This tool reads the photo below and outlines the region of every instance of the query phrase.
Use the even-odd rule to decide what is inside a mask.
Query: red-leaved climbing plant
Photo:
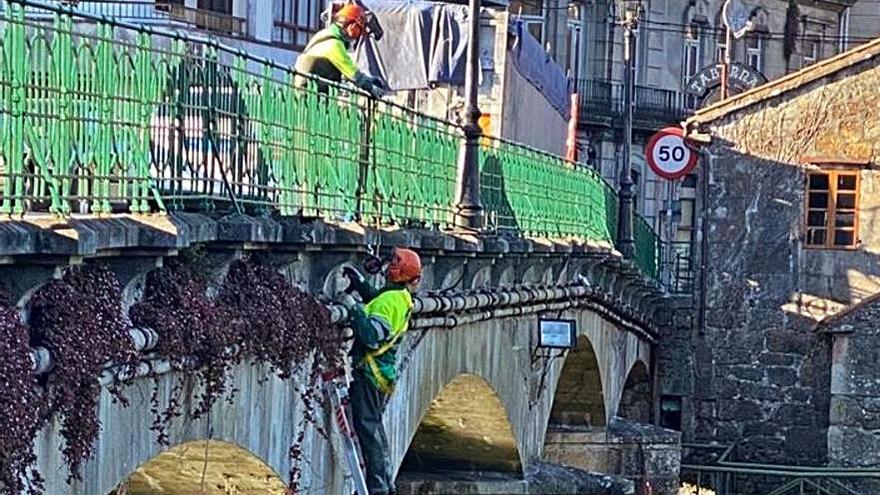
[[[81,466],[93,456],[93,448],[100,426],[97,414],[97,407],[102,387],[100,379],[107,362],[123,367],[134,365],[138,357],[128,332],[129,323],[122,310],[120,285],[114,274],[104,265],[96,264],[70,268],[62,279],[49,282],[32,296],[30,318],[32,345],[46,347],[53,357],[54,368],[46,379],[46,415],[60,420],[60,432],[65,441],[62,453],[69,467],[69,479],[81,479]]]
[[[205,277],[197,255],[187,254],[178,259],[166,260],[165,266],[147,274],[142,301],[133,305],[128,316],[123,313],[121,287],[112,272],[100,263],[71,268],[62,279],[51,281],[36,292],[31,300],[29,329],[19,321],[18,311],[0,298],[0,383],[12,401],[0,401],[0,494],[42,493],[42,480],[36,471],[32,440],[47,419],[59,420],[64,441],[63,455],[69,466],[70,479],[80,479],[82,465],[91,457],[100,426],[96,412],[104,375],[112,378],[105,383],[111,393],[125,405],[117,376],[130,376],[139,358],[128,332],[131,325],[152,328],[160,337],[151,359],[166,359],[174,370],[197,378],[200,394],[195,408],[187,413],[196,418],[208,414],[219,399],[236,393],[229,380],[231,368],[244,359],[268,364],[267,370],[285,380],[297,375],[306,378],[299,392],[305,412],[289,450],[292,461],[290,489],[297,494],[306,423],[311,423],[321,435],[327,436],[316,420],[321,373],[342,368],[340,328],[331,325],[328,310],[308,294],[292,286],[288,280],[270,266],[250,258],[233,262],[214,299],[208,297]],[[181,414],[184,380],[177,381],[164,409],[160,407],[160,386],[155,387],[151,403],[158,443],[168,444],[167,426]],[[37,381],[30,356],[32,346],[44,346],[50,351],[55,368]],[[108,363],[122,374],[108,374]]]
[[[310,295],[296,288],[282,275],[268,266],[251,259],[243,259],[232,264],[217,299],[224,311],[227,320],[241,337],[241,347],[247,356],[255,360],[269,363],[279,377],[286,379],[298,372],[308,372],[308,379],[300,392],[304,410],[304,423],[298,425],[298,431],[288,452],[291,458],[290,487],[293,493],[298,493],[300,479],[306,423],[312,424],[323,437],[328,436],[317,421],[318,390],[322,372],[339,370],[343,363],[340,353],[341,329],[330,325],[329,311]]]
[[[37,384],[30,355],[29,331],[21,322],[18,313],[3,294],[0,294],[0,386],[3,392],[4,399],[0,401],[0,480],[0,493],[18,495],[22,493],[36,494],[41,493],[41,479],[34,466],[36,459],[33,450],[33,441],[39,426],[39,414]],[[30,479],[31,483],[26,483],[25,479]]]
[[[159,336],[158,346],[155,350],[156,354],[168,360],[173,370],[183,372],[188,375],[193,372],[202,387],[198,403],[190,415],[196,418],[208,414],[218,399],[231,391],[227,385],[227,376],[230,369],[237,361],[239,357],[235,347],[239,339],[234,327],[225,323],[216,305],[206,296],[207,282],[190,264],[176,259],[166,260],[165,266],[151,272],[147,275],[143,299],[131,307],[130,314],[134,325],[152,328]],[[183,382],[179,380],[171,391],[167,407],[163,410],[159,407],[158,386],[153,390],[152,411],[154,415],[153,429],[160,444],[168,444],[167,427],[174,418],[181,415],[180,404]]]

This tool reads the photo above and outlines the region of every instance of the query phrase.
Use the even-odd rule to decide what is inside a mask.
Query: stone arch
[[[636,360],[629,370],[618,407],[617,416],[630,420],[645,423],[650,422],[651,410],[651,384],[650,375],[647,365],[641,360]]]
[[[604,389],[601,370],[593,345],[585,335],[578,336],[576,347],[570,352],[565,360],[557,382],[549,419],[550,428],[565,427],[604,427],[606,423],[606,410],[604,396]]]
[[[473,374],[465,373],[456,376],[443,387],[426,410],[410,443],[401,465],[400,472],[411,471],[425,471],[429,469],[508,472],[521,473],[522,469],[516,438],[505,407],[490,384],[483,378]]]
[[[535,284],[540,282],[543,274],[539,272],[540,266],[536,263],[532,263],[527,266],[520,279],[522,284]]]
[[[441,284],[433,289],[439,290],[460,289],[465,276],[465,270],[466,262],[454,267],[448,270],[443,276]]]
[[[513,286],[516,282],[515,275],[516,273],[514,264],[509,264],[502,270],[498,278],[498,285],[502,287],[508,287]]]
[[[491,287],[492,282],[491,278],[493,269],[492,265],[487,265],[478,269],[473,275],[470,285],[470,289],[479,289]]]
[[[231,443],[213,440],[197,440],[180,444],[157,455],[134,470],[119,488],[110,494],[123,493],[127,495],[161,495],[171,493],[204,493],[208,495],[232,493],[243,495],[284,495],[286,487],[280,476],[262,460],[245,449]]]

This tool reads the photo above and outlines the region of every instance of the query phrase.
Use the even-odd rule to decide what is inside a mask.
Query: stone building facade
[[[834,466],[851,467],[880,466],[880,384],[877,380],[880,343],[880,292],[847,309],[825,319],[817,325],[817,330],[828,334],[832,340],[831,391],[828,437],[828,463]]]
[[[851,363],[858,364],[859,384],[880,380],[876,365],[876,347],[858,346],[846,360],[827,333],[817,330],[817,322],[880,292],[880,70],[880,44],[878,40],[702,110],[684,124],[689,136],[702,144],[696,194],[702,214],[697,230],[703,258],[693,319],[682,318],[681,330],[690,337],[685,344],[661,349],[668,377],[662,382],[662,394],[683,396],[683,416],[694,418],[684,426],[686,439],[738,442],[737,456],[751,462],[823,465],[840,457],[841,443],[861,439],[849,434],[851,424],[875,425],[871,409],[846,408],[845,387],[832,369]],[[872,321],[861,319],[868,328]]]
[[[635,69],[634,135],[630,161],[635,182],[636,208],[669,244],[664,254],[664,283],[673,292],[690,294],[692,285],[694,226],[696,217],[693,177],[683,182],[671,183],[655,175],[645,160],[644,146],[651,135],[663,126],[676,126],[695,109],[713,103],[719,96],[717,66],[727,49],[726,31],[721,16],[724,0],[651,0],[642,2],[643,11],[636,36]],[[880,3],[876,0],[793,2],[786,0],[744,0],[754,11],[754,29],[744,37],[731,43],[731,58],[738,68],[751,71],[750,79],[759,82],[775,79],[837,54],[876,34],[878,26],[870,21]],[[609,116],[605,108],[622,107],[623,56],[622,29],[615,23],[619,8],[615,0],[598,0],[577,4],[580,10],[558,8],[562,0],[545,0],[547,17],[566,15],[571,23],[581,23],[578,65],[570,73],[577,78],[577,89],[584,105],[581,110],[579,139],[582,159],[616,185],[619,180],[624,151],[622,145],[622,120],[619,114]],[[694,93],[687,90],[700,75],[713,72],[717,75],[707,89]],[[552,53],[554,38],[544,39]],[[572,60],[571,56],[560,53],[558,60]]]

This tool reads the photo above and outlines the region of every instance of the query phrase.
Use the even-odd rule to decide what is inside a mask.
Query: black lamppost
[[[454,217],[454,223],[456,227],[467,230],[478,230],[482,228],[482,208],[480,198],[480,181],[478,156],[481,131],[478,121],[481,113],[478,107],[479,71],[479,36],[481,0],[469,0],[469,34],[466,67],[464,121],[465,140],[462,150],[459,154],[458,173],[456,189],[456,211]]]
[[[625,258],[632,258],[635,250],[635,244],[633,232],[633,182],[631,168],[632,129],[634,80],[633,73],[633,58],[635,47],[635,31],[638,27],[639,17],[641,13],[641,0],[617,0],[620,19],[617,22],[623,27],[624,47],[624,102],[623,115],[624,119],[623,140],[623,153],[622,168],[620,176],[617,248]]]

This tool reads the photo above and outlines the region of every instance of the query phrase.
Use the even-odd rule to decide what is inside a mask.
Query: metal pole
[[[721,100],[726,99],[729,95],[729,73],[731,61],[732,41],[730,28],[726,27],[726,45],[721,74]]]
[[[635,250],[633,232],[633,185],[631,169],[633,101],[633,60],[634,40],[633,31],[638,24],[637,13],[627,8],[623,22],[624,34],[624,108],[623,153],[622,165],[623,169],[620,176],[618,239],[617,248],[627,260],[633,258]]]
[[[464,129],[465,139],[459,158],[456,197],[457,201],[454,222],[456,227],[467,230],[479,230],[482,226],[482,208],[480,198],[480,182],[478,157],[481,132],[478,121],[481,113],[478,107],[479,71],[479,32],[481,0],[469,0],[470,15],[465,88],[466,105],[464,109],[465,124]]]

